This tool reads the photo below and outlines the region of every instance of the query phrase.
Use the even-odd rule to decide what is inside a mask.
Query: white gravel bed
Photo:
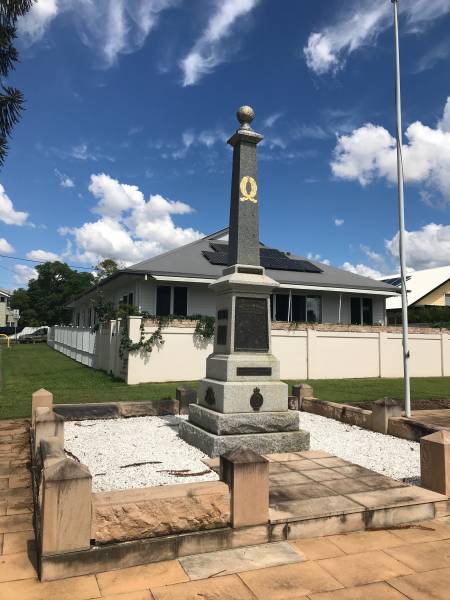
[[[143,417],[107,420],[96,420],[65,423],[65,448],[90,468],[93,478],[93,491],[108,491],[171,484],[218,480],[217,474],[210,470],[202,475],[185,477],[167,472],[173,470],[194,473],[204,472],[208,469],[200,460],[209,458],[196,448],[181,440],[177,434],[180,417],[176,416],[160,417]],[[415,484],[420,482],[420,447],[419,443],[377,433],[308,413],[300,412],[300,427],[311,433],[311,450],[322,450],[346,460],[392,478]],[[152,460],[155,464],[125,466]]]
[[[197,449],[186,443],[177,436],[179,417],[174,416],[164,417],[143,417],[106,420],[73,421],[65,423],[65,449],[77,457],[80,461],[88,466],[93,476],[93,491],[108,491],[171,484],[218,480],[217,474],[209,470],[201,459],[209,458]],[[170,470],[185,471],[190,473],[209,472],[196,476],[179,476],[165,472]],[[140,463],[153,460],[157,463],[123,467],[135,463]]]
[[[347,425],[335,420],[301,411],[300,416],[300,427],[310,432],[311,438],[311,450],[322,450],[346,460],[397,480],[405,480],[409,483],[416,484],[420,482],[420,444],[418,443],[374,432],[354,426]]]

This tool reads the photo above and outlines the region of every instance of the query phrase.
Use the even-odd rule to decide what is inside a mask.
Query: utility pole
[[[401,284],[402,312],[402,324],[404,379],[404,409],[407,417],[411,417],[410,383],[409,370],[409,358],[410,360],[408,333],[408,304],[406,282],[405,238],[404,195],[403,164],[402,155],[402,127],[401,104],[400,73],[399,35],[398,26],[398,6],[399,0],[391,0],[394,12],[395,67],[396,73],[395,95],[396,103],[396,124],[397,158],[398,200],[399,224],[399,252]]]

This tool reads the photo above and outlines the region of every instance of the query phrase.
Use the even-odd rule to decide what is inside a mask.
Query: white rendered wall
[[[319,325],[314,328],[290,328],[277,323],[272,330],[273,353],[280,361],[281,379],[327,379],[375,377],[401,377],[403,372],[400,330],[382,327],[344,327]],[[151,353],[134,352],[124,359],[119,358],[121,320],[103,326],[96,334],[85,328],[61,327],[52,327],[49,336],[49,345],[77,361],[88,366],[101,369],[123,378],[130,384],[153,382],[198,380],[205,376],[205,359],[212,351],[212,343],[199,340],[195,335],[195,326],[187,324],[165,327],[162,331],[164,344],[154,348]],[[413,330],[410,336],[411,376],[450,376],[450,331],[424,330],[420,333]],[[139,340],[140,317],[129,317],[129,334],[133,341]],[[155,326],[145,326],[145,332],[148,336],[155,330]]]

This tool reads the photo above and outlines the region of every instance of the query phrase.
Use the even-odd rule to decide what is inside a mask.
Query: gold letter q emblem
[[[241,180],[240,185],[240,190],[241,194],[240,201],[242,202],[249,201],[257,204],[257,197],[256,199],[257,189],[257,184],[254,178],[249,176],[244,176]]]

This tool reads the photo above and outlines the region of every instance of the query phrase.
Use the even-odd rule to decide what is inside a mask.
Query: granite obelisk
[[[190,404],[189,421],[181,423],[179,433],[184,440],[196,446],[210,456],[218,456],[238,446],[245,446],[261,453],[307,450],[309,446],[309,434],[299,429],[299,412],[288,411],[288,386],[280,380],[279,362],[272,353],[271,340],[270,294],[279,284],[265,274],[265,269],[260,264],[259,217],[256,146],[264,138],[250,127],[255,114],[249,106],[242,106],[236,114],[241,125],[228,142],[233,148],[233,165],[231,191],[228,266],[223,271],[223,275],[210,286],[216,294],[216,321],[213,353],[207,358],[206,377],[200,382],[197,405]]]

